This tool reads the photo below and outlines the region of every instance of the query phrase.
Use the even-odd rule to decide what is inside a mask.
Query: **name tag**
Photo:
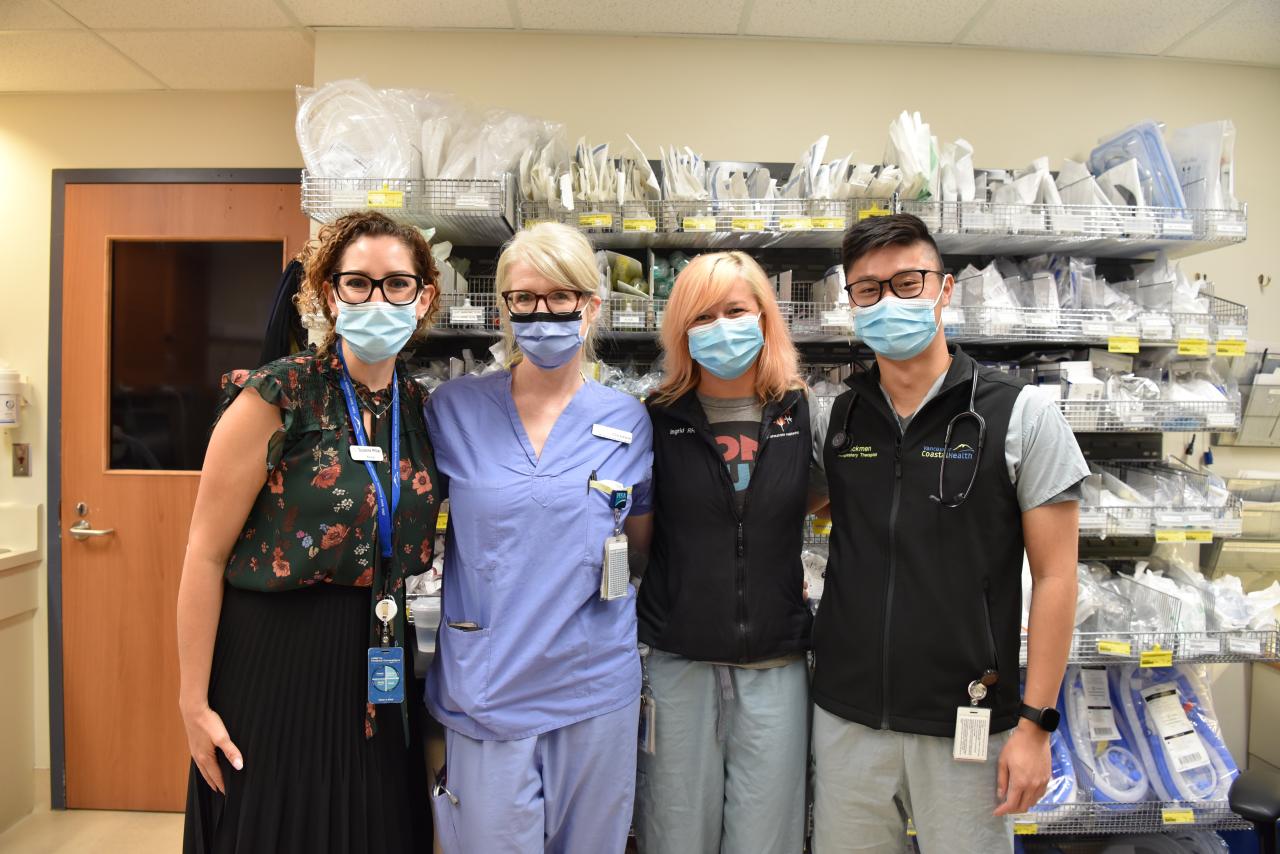
[[[611,427],[597,423],[592,425],[592,434],[595,436],[608,439],[625,444],[631,444],[633,437],[633,433],[620,429]]]
[[[382,462],[384,459],[384,452],[382,448],[378,446],[356,445],[350,445],[350,456],[354,461],[363,462]]]

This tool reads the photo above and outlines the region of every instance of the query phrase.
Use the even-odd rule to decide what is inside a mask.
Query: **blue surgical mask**
[[[582,316],[580,311],[564,318],[544,312],[540,312],[524,317],[511,317],[513,334],[522,354],[533,364],[545,370],[552,370],[563,366],[577,355],[584,341],[580,331]]]
[[[401,306],[383,302],[368,302],[355,305],[350,305],[339,302],[339,311],[334,331],[345,341],[357,358],[368,364],[377,363],[396,356],[412,336],[418,325],[417,309],[418,301]]]
[[[764,344],[764,339],[758,315],[745,315],[735,318],[722,318],[707,324],[691,328],[688,332],[690,356],[701,366],[720,379],[731,380],[741,376],[755,361]]]
[[[931,343],[939,329],[934,310],[942,294],[940,290],[938,298],[931,302],[923,299],[902,299],[886,296],[873,306],[854,309],[855,334],[878,355],[897,361],[909,359],[919,354]]]

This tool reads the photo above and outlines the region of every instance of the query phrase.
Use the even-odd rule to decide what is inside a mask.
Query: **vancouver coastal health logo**
[[[972,461],[976,455],[973,447],[967,443],[961,443],[948,450],[942,446],[924,445],[921,451],[921,457],[927,459],[942,459],[945,453],[946,459],[960,461]]]

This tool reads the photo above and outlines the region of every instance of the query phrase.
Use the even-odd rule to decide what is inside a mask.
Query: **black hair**
[[[841,249],[842,267],[846,274],[857,260],[872,251],[892,246],[907,246],[920,243],[926,244],[932,248],[941,266],[942,256],[924,221],[914,215],[901,213],[890,215],[869,217],[850,227],[843,237]]]

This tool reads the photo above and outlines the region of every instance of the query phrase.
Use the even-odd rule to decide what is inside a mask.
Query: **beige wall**
[[[241,94],[161,94],[0,96],[0,239],[0,253],[5,270],[0,276],[0,358],[31,379],[23,426],[11,436],[0,438],[0,502],[44,503],[46,494],[49,449],[46,444],[48,401],[48,292],[52,170],[63,168],[186,167],[295,167],[301,165],[292,129],[294,105],[292,92]],[[0,756],[24,756],[37,767],[49,767],[47,610],[45,606],[46,574],[42,564],[39,577],[40,605],[38,612],[0,627],[0,653],[4,674],[26,675],[26,682],[0,681],[7,693],[22,684],[32,709],[25,727],[4,727],[0,734],[5,743]],[[12,478],[8,460],[12,441],[31,443],[34,464],[32,478]],[[30,777],[16,784],[30,794]],[[28,665],[10,660],[17,656],[27,656]]]
[[[879,160],[890,120],[903,108],[919,109],[943,141],[963,136],[975,144],[979,166],[1020,166],[1043,154],[1052,159],[1085,154],[1096,137],[1146,116],[1181,125],[1230,116],[1238,128],[1237,167],[1239,195],[1250,203],[1250,242],[1195,258],[1187,266],[1213,276],[1221,295],[1250,304],[1253,337],[1280,342],[1277,288],[1259,295],[1256,276],[1277,273],[1273,243],[1280,226],[1280,165],[1273,154],[1280,130],[1280,70],[1160,60],[1108,59],[938,48],[874,47],[760,40],[617,38],[510,34],[325,31],[316,40],[316,81],[359,75],[378,85],[414,86],[458,93],[484,105],[503,106],[564,121],[572,134],[618,143],[628,131],[654,157],[659,143],[688,144],[711,158],[792,160],[820,133],[832,134],[832,152],[852,151],[861,160]],[[46,486],[47,347],[50,174],[53,168],[299,166],[292,130],[293,94],[165,94],[0,97],[0,255],[6,259],[0,289],[0,358],[35,379],[26,423],[14,439],[32,444],[36,472],[30,479],[13,479],[0,459],[0,501],[42,502]],[[48,766],[47,648],[41,567],[41,608],[31,621],[34,724],[31,753],[38,767]],[[1264,453],[1220,453],[1224,471],[1243,456],[1248,465],[1276,465]]]
[[[1280,274],[1273,242],[1280,231],[1280,70],[1176,60],[1108,58],[963,49],[730,39],[639,38],[514,34],[349,31],[320,31],[315,46],[315,82],[359,76],[378,86],[418,87],[457,93],[479,104],[505,107],[564,122],[572,137],[621,144],[629,132],[652,159],[660,144],[688,145],[708,158],[793,161],[822,133],[831,134],[830,154],[879,163],[890,123],[903,109],[919,111],[942,142],[962,137],[973,143],[978,167],[1018,168],[1045,154],[1056,169],[1063,157],[1084,158],[1100,136],[1150,117],[1178,127],[1228,117],[1237,125],[1237,194],[1249,204],[1249,242],[1188,259],[1186,269],[1213,277],[1218,295],[1250,305],[1251,338],[1280,344],[1280,281],[1265,294],[1258,289],[1258,274]],[[1246,467],[1280,467],[1280,456],[1268,451],[1224,449],[1215,452],[1218,469],[1225,473]]]

